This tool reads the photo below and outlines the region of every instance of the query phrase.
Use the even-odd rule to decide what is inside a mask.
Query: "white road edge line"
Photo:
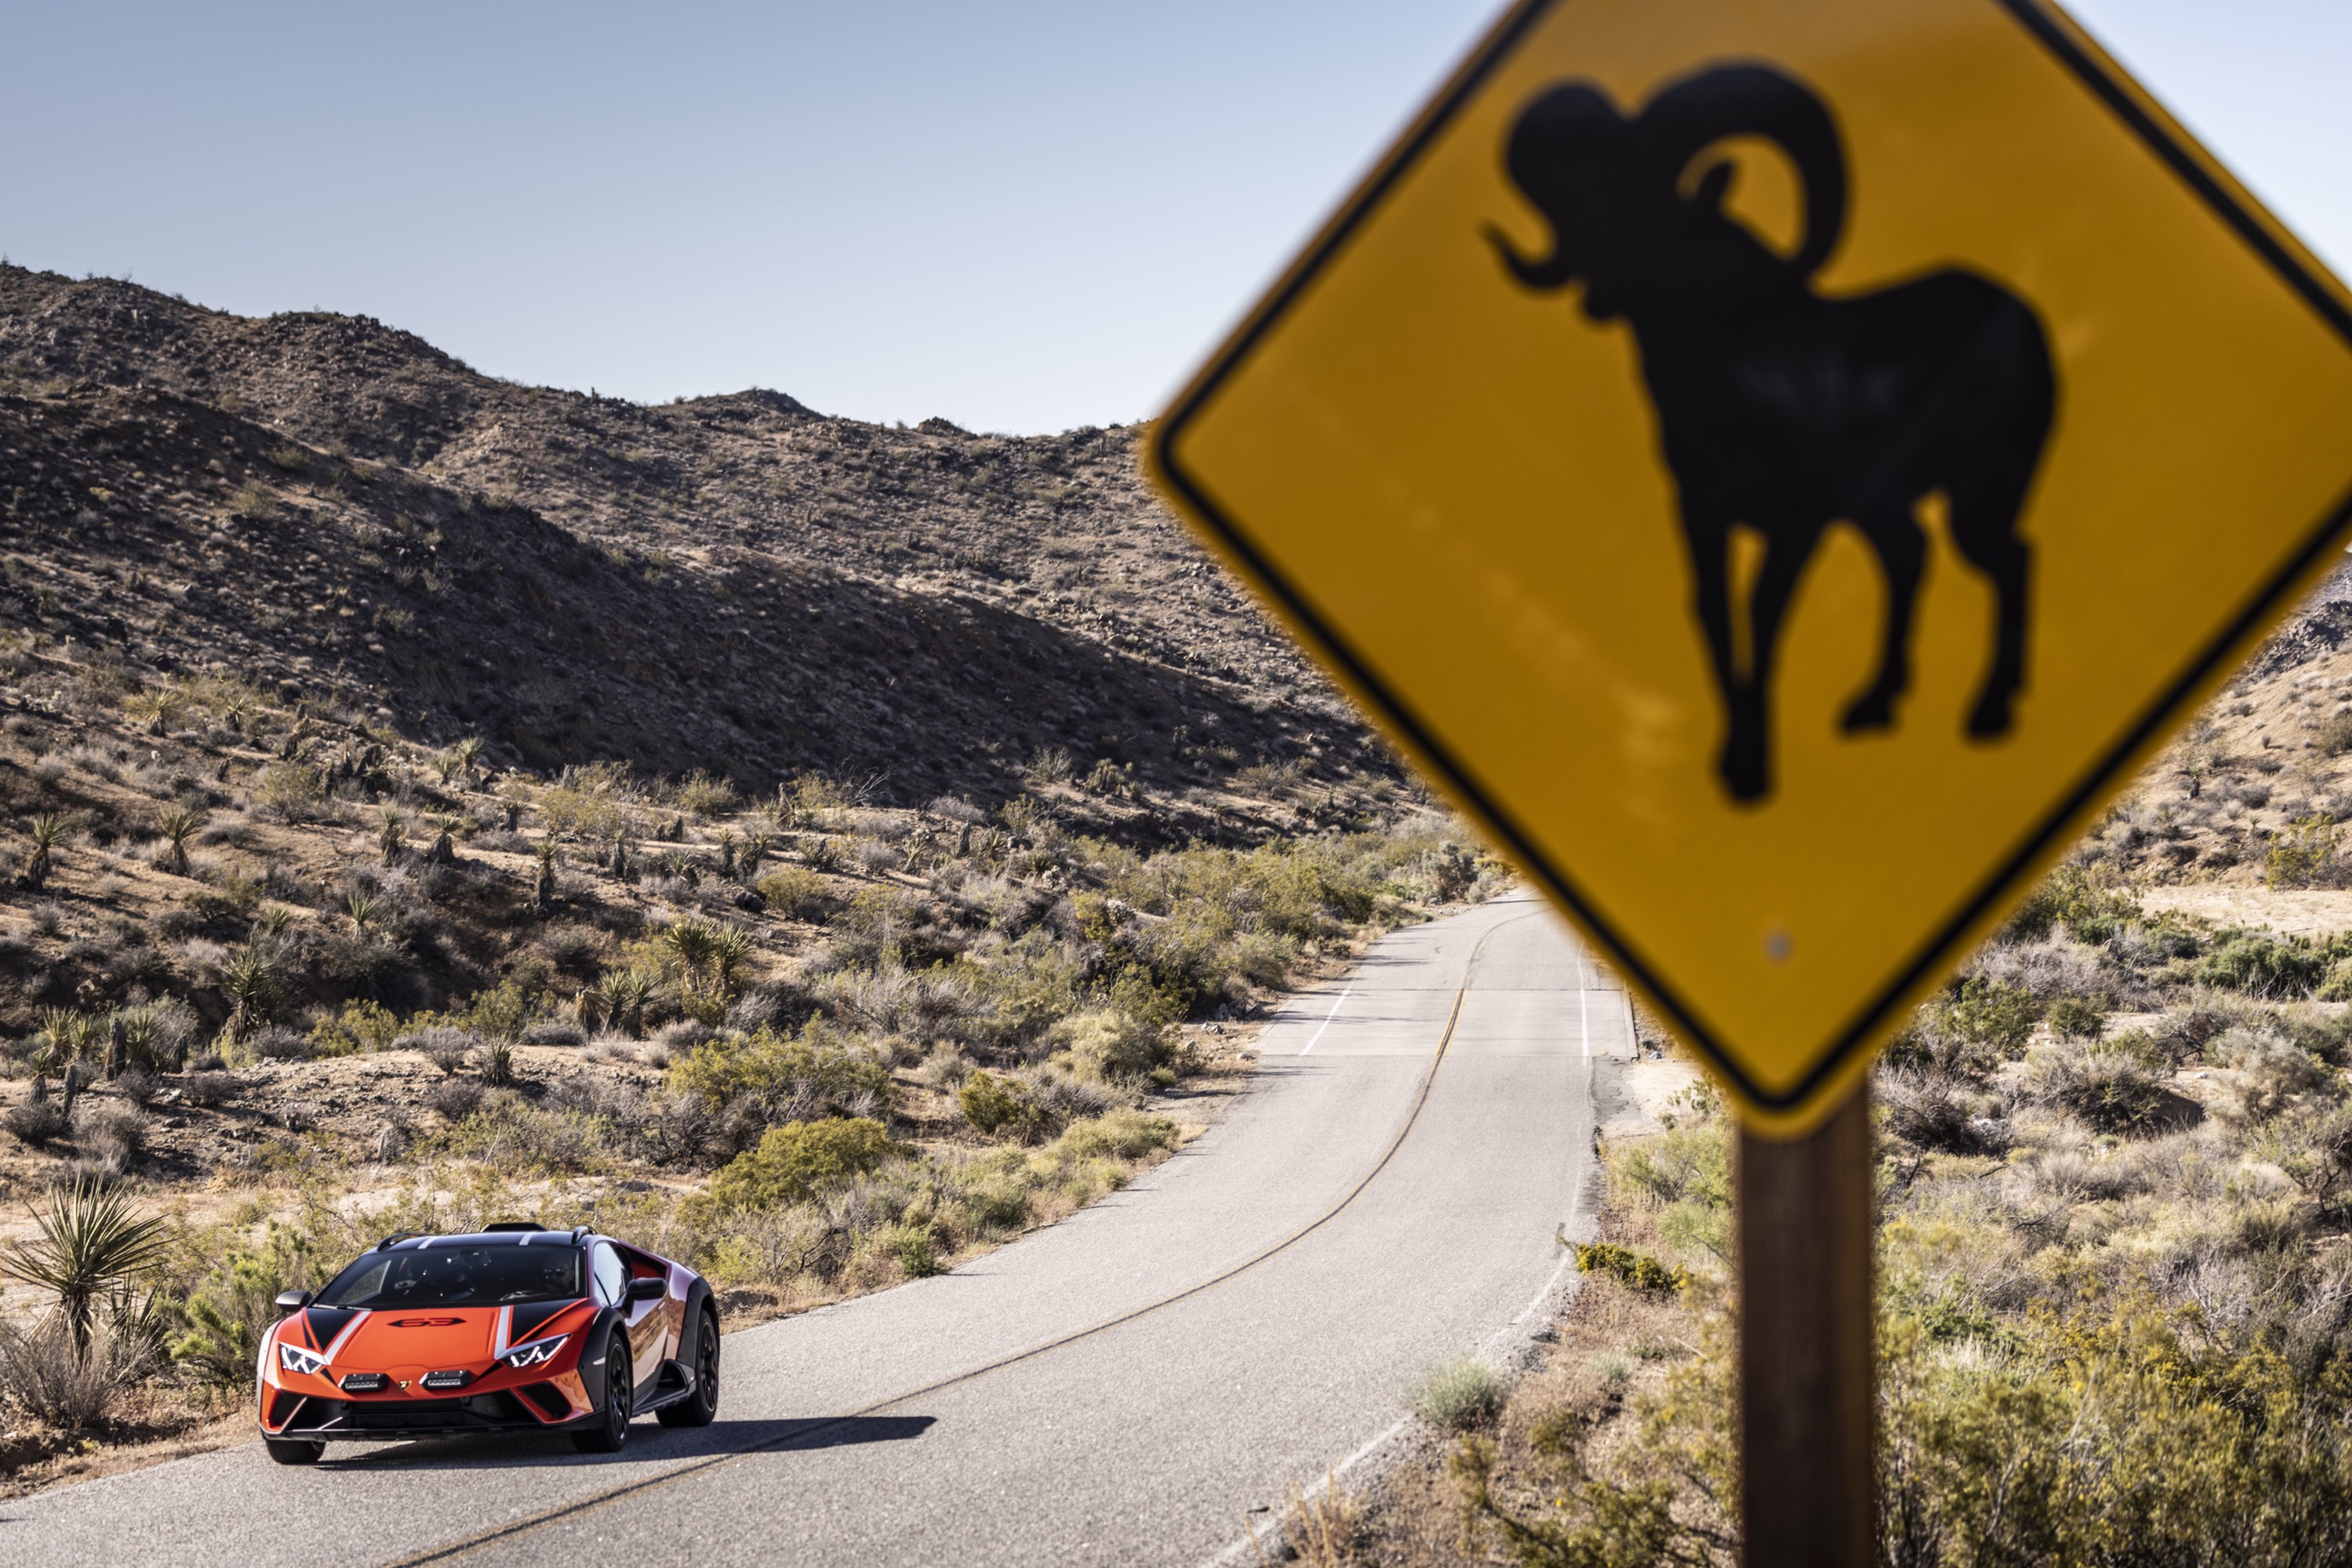
[[[1591,1057],[1589,1006],[1590,986],[1587,981],[1584,956],[1580,941],[1577,960],[1578,963],[1580,1006],[1580,1055],[1588,1059]]]
[[[1352,991],[1352,983],[1341,992],[1316,1033],[1298,1053],[1301,1057],[1309,1054],[1327,1030],[1339,1009]]]

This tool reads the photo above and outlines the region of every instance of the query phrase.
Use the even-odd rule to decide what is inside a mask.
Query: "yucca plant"
[[[635,1038],[643,1034],[643,1015],[653,991],[653,980],[639,970],[609,972],[601,978],[594,988],[602,1016],[605,1022]]]
[[[38,1073],[59,1070],[74,1060],[88,1032],[88,1019],[77,1009],[55,1007],[43,1009],[38,1016],[31,1062]]]
[[[383,865],[388,868],[393,866],[406,839],[406,824],[404,818],[395,810],[387,807],[383,813],[377,840]]]
[[[267,949],[248,943],[217,966],[216,984],[232,1007],[224,1032],[231,1040],[241,1040],[254,1028],[274,1018],[283,1000],[283,981],[276,955]]]
[[[187,700],[184,693],[166,689],[137,694],[126,706],[134,718],[143,719],[146,733],[154,736],[163,735],[184,717]]]
[[[732,926],[719,926],[709,941],[708,960],[716,986],[722,997],[730,994],[754,951],[754,944],[749,933]]]
[[[457,760],[460,776],[469,782],[475,777],[479,766],[479,760],[484,748],[484,742],[478,736],[467,736],[462,738],[452,746],[449,754]]]
[[[66,820],[54,813],[36,816],[28,825],[27,833],[33,847],[23,874],[26,886],[35,891],[42,890],[53,868],[53,852],[61,845],[67,831]]]
[[[753,834],[746,837],[738,860],[736,874],[739,879],[748,884],[756,880],[758,869],[774,846],[771,837],[765,834]]]
[[[354,889],[347,893],[345,900],[345,911],[358,934],[365,935],[383,914],[383,906],[381,900],[363,889]]]
[[[47,1212],[31,1211],[37,1236],[0,1245],[0,1275],[53,1291],[79,1352],[87,1352],[96,1304],[101,1297],[162,1260],[170,1237],[163,1219],[139,1215],[122,1193],[77,1182],[69,1187],[51,1188]]]
[[[162,1037],[162,1016],[155,1003],[149,1003],[120,1010],[114,1016],[121,1027],[122,1046],[128,1060],[152,1066],[157,1064],[158,1046]]]
[[[551,911],[556,893],[557,847],[551,837],[537,846],[538,870],[534,890],[534,906],[536,912],[542,916]]]
[[[436,835],[425,856],[429,864],[448,865],[456,860],[456,836],[467,824],[463,816],[444,814],[428,816],[426,820],[436,829]]]
[[[720,928],[705,920],[690,917],[675,921],[663,931],[658,940],[661,946],[678,964],[689,987],[698,983],[705,964],[710,961],[715,952]]]
[[[170,869],[176,875],[187,877],[190,868],[186,844],[204,826],[205,818],[201,813],[183,805],[172,805],[161,810],[157,819],[158,833],[170,849]]]

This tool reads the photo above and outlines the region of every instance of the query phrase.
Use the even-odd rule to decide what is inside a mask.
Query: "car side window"
[[[603,1302],[609,1305],[620,1305],[625,1295],[628,1271],[613,1247],[607,1244],[599,1244],[594,1250],[593,1268],[597,1297]]]

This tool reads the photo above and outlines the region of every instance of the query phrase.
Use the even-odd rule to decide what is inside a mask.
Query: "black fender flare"
[[[697,1277],[689,1288],[685,1300],[684,1317],[676,1360],[689,1371],[698,1366],[699,1342],[704,1324],[704,1309],[709,1307],[714,1319],[716,1315],[712,1291],[706,1279]]]
[[[617,1328],[625,1344],[625,1322],[617,1308],[604,1306],[598,1310],[583,1335],[583,1349],[577,1366],[583,1386],[598,1411],[604,1409],[611,1370],[611,1357],[604,1352]],[[604,1365],[594,1364],[598,1355],[604,1355]],[[625,1354],[622,1364],[625,1367],[631,1364]]]

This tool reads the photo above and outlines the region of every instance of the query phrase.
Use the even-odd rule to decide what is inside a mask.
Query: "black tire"
[[[666,1427],[686,1428],[708,1426],[716,1416],[719,1396],[720,1334],[716,1312],[706,1303],[699,1315],[695,1344],[695,1390],[686,1397],[656,1412],[657,1420]]]
[[[317,1463],[323,1455],[326,1446],[323,1441],[272,1438],[264,1438],[265,1447],[269,1458],[277,1464],[289,1466],[305,1466]]]
[[[612,1332],[606,1350],[605,1402],[597,1425],[572,1434],[573,1444],[580,1452],[609,1454],[621,1451],[626,1443],[630,1420],[634,1414],[634,1370],[626,1334],[617,1326]]]

